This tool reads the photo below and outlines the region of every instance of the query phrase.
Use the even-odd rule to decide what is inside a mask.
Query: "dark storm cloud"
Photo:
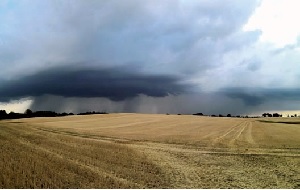
[[[256,41],[260,34],[256,32],[245,32],[240,30],[258,5],[258,1],[248,0],[239,1],[233,0],[225,0],[221,2],[217,0],[182,1],[178,0],[126,0],[122,1],[116,0],[88,0],[41,1],[37,0],[25,1],[19,0],[7,6],[7,10],[0,17],[0,40],[4,41],[0,49],[0,77],[7,78],[13,78],[17,75],[42,70],[51,66],[63,65],[61,63],[75,63],[79,62],[94,63],[105,63],[109,65],[119,65],[139,62],[146,71],[155,73],[188,74],[203,73],[208,69],[221,66],[220,57],[226,52],[242,48]]]
[[[144,94],[148,96],[157,97],[167,96],[169,94],[179,94],[185,92],[187,85],[179,84],[180,80],[178,77],[163,75],[158,75],[142,74],[123,67],[119,67],[100,69],[92,69],[82,68],[73,69],[62,67],[42,71],[32,75],[9,81],[2,81],[0,88],[0,97],[1,101],[7,101],[13,99],[24,97],[34,97],[48,94],[66,97],[104,97],[109,99],[118,101],[134,97],[140,94]]]
[[[300,89],[279,89],[281,88],[274,89],[254,88],[227,88],[219,91],[220,94],[223,94],[233,99],[239,99],[243,101],[245,105],[250,106],[256,106],[266,103],[264,102],[277,101],[299,101],[300,99]]]

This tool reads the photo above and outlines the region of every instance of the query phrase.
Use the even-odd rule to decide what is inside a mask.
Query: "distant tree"
[[[0,110],[0,116],[6,116],[7,114],[5,110]]]
[[[294,117],[297,117],[297,114],[294,114]]]
[[[79,113],[76,115],[84,115],[97,114],[109,114],[106,112],[96,112],[95,111],[91,112]]]
[[[60,114],[58,115],[60,116],[65,116],[69,115],[65,112],[64,112]]]
[[[265,113],[261,115],[264,117],[272,117],[272,114],[268,113]]]
[[[7,118],[7,114],[5,110],[0,110],[0,119],[6,119]]]
[[[24,117],[22,116],[23,114],[13,112],[12,110],[8,115],[8,118],[11,119],[16,119]]]
[[[219,117],[225,117],[221,114],[219,114]]]
[[[231,117],[231,114],[227,114],[227,117]]]
[[[37,117],[54,117],[58,115],[56,112],[50,111],[36,111],[35,113],[34,111],[34,116]]]
[[[276,113],[273,113],[273,117],[280,117],[280,114]]]
[[[27,109],[24,114],[28,115],[32,115],[33,114],[32,110],[28,109]]]
[[[203,116],[203,113],[194,113],[196,114],[192,114],[194,115]]]

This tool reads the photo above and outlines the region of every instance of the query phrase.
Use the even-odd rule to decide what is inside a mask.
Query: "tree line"
[[[243,118],[256,118],[259,116],[251,117],[247,115],[233,115],[229,114],[225,115],[221,114],[215,115],[216,114],[209,115],[205,115],[202,113],[196,113],[192,115],[198,116],[202,116],[217,117],[228,117]]]
[[[232,116],[231,114],[223,115],[222,114],[216,115],[212,114],[214,115],[205,115],[202,113],[194,113],[196,114],[192,114],[198,116],[203,116],[218,117],[229,117],[244,118],[249,118],[249,116],[245,115],[247,116],[239,116],[241,115]],[[283,117],[283,115],[278,113],[263,113],[261,116],[262,117]],[[292,114],[294,115],[287,115],[287,117],[298,117],[298,115],[296,114]],[[250,118],[256,118],[260,117],[260,116],[257,116],[253,117]]]
[[[17,113],[13,112],[7,113],[6,110],[0,110],[0,119],[17,119],[24,118],[41,117],[59,117],[63,116],[76,115],[73,113],[68,113],[64,112],[62,113],[58,113],[51,111],[39,111],[33,112],[32,110],[28,109],[23,113]],[[105,112],[97,112],[93,111],[91,112],[86,112],[76,114],[78,115],[82,115],[99,114],[108,114]]]
[[[263,113],[262,116],[265,117],[282,117],[282,114],[276,113],[271,114],[269,113]]]

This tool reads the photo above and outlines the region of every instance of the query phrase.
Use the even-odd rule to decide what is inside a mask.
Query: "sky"
[[[259,114],[274,110],[285,112],[300,110],[300,37],[300,27],[297,19],[300,18],[300,13],[297,9],[299,0],[243,0],[239,1],[233,0],[100,0],[0,0],[0,108],[8,111],[23,112],[28,108],[34,110],[50,110],[60,112],[77,112],[92,111],[158,113],[180,113],[187,114],[201,112],[205,114]]]

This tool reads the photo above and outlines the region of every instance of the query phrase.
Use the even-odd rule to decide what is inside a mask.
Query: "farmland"
[[[217,118],[186,115],[127,114],[106,114],[102,115],[72,116],[51,118],[34,118],[0,121],[0,188],[6,188],[300,188],[300,118]]]

